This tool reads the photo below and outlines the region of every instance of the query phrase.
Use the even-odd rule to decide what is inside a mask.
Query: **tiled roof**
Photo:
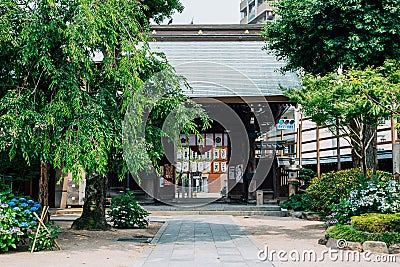
[[[284,62],[278,62],[273,55],[268,54],[265,50],[261,50],[265,43],[261,41],[236,41],[214,42],[205,41],[187,42],[178,42],[154,42],[149,44],[153,51],[161,51],[165,53],[169,62],[175,67],[177,73],[186,77],[193,90],[185,92],[192,97],[221,97],[244,96],[279,96],[283,95],[280,86],[285,88],[290,87],[299,87],[299,82],[298,77],[293,73],[288,73],[283,76],[279,70],[284,64]]]

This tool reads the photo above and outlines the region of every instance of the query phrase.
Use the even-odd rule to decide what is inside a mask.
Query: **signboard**
[[[280,119],[277,125],[277,129],[280,130],[295,130],[295,120],[293,119]]]

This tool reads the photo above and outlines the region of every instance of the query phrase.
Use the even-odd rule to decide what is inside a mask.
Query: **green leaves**
[[[39,160],[72,173],[76,181],[83,172],[105,175],[111,171],[121,176],[128,169],[122,159],[122,122],[129,103],[134,102],[134,121],[140,126],[143,122],[142,114],[150,104],[157,105],[150,118],[153,123],[145,127],[148,134],[137,154],[134,171],[144,170],[147,164],[142,156],[150,151],[152,162],[155,163],[162,155],[161,136],[169,136],[162,128],[163,123],[170,111],[187,99],[182,94],[181,86],[187,86],[183,78],[176,75],[162,54],[152,54],[147,43],[148,19],[160,21],[183,8],[178,0],[142,1],[132,0],[119,1],[109,0],[98,1],[90,0],[30,0],[23,4],[17,1],[5,1],[1,2],[0,33],[0,129],[0,150],[8,151],[10,159],[21,154],[28,163],[34,160]],[[192,104],[191,108],[178,108],[179,125],[186,125],[193,132],[195,124],[191,120],[199,115],[205,123],[205,115],[198,106]],[[145,82],[161,71],[166,71],[167,75],[149,87],[144,87]]]
[[[348,68],[357,67],[365,68],[369,66],[378,66],[383,64],[384,60],[389,58],[398,59],[400,55],[400,19],[400,1],[388,1],[384,0],[376,1],[369,0],[365,1],[360,0],[348,1],[333,0],[329,1],[321,0],[278,0],[276,5],[277,20],[272,23],[267,23],[264,32],[264,36],[267,41],[266,48],[270,50],[277,58],[286,60],[287,64],[284,70],[296,70],[301,68],[310,73],[323,75],[336,70],[340,67]]]
[[[400,91],[399,74],[399,62],[392,61],[386,61],[382,67],[376,68],[368,68],[363,70],[357,69],[351,69],[340,75],[336,73],[329,73],[324,76],[307,75],[302,78],[302,89],[291,89],[286,92],[286,95],[301,105],[301,109],[304,114],[311,117],[313,121],[320,125],[331,124],[332,121],[337,120],[345,124],[349,124],[352,119],[363,116],[362,122],[368,125],[377,126],[379,119],[390,116],[392,110],[397,112],[399,108]]]
[[[158,24],[168,18],[169,20],[176,11],[180,13],[182,12],[184,8],[182,4],[181,4],[179,0],[142,0],[142,1],[144,5],[144,12],[146,15],[146,17],[153,20]]]

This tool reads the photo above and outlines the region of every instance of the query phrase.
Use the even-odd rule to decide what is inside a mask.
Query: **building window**
[[[255,3],[251,4],[249,6],[249,13],[251,13],[255,11]]]

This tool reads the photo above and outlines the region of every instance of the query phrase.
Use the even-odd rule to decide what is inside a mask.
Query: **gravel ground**
[[[316,252],[317,258],[322,258],[323,252],[329,249],[325,246],[318,244],[318,239],[324,237],[325,230],[322,222],[310,221],[298,219],[290,217],[271,217],[267,216],[261,217],[250,217],[236,216],[234,219],[236,223],[240,225],[252,235],[261,245],[265,249],[266,245],[270,254],[272,250],[278,251],[281,250],[287,252],[287,255],[282,257],[283,261],[280,260],[275,253],[273,262],[275,266],[302,266],[306,267],[313,266],[369,266],[390,267],[399,266],[400,260],[399,254],[395,255],[395,258],[389,263],[387,258],[387,254],[372,254],[367,258],[372,261],[369,262],[363,259],[363,255],[360,253],[360,261],[354,260],[352,256],[348,259],[347,254],[342,254],[341,250],[337,255],[337,261],[335,254],[332,254],[332,260],[327,252],[326,253],[322,262],[317,262],[306,260],[295,261],[291,260],[289,254],[292,250],[299,251],[299,256],[306,250],[312,250]],[[293,258],[296,258],[296,254],[292,254]]]
[[[42,267],[47,266],[93,266],[97,267],[108,266],[114,267],[132,266],[145,247],[146,243],[131,241],[116,241],[120,238],[140,238],[144,239],[154,237],[158,230],[162,226],[162,222],[151,222],[150,227],[146,229],[122,230],[113,229],[109,231],[77,231],[69,229],[71,222],[56,222],[64,228],[58,240],[63,250],[61,251],[52,251],[36,252],[32,254],[28,252],[17,252],[0,255],[0,266]],[[325,232],[322,222],[309,221],[288,217],[254,216],[249,217],[235,216],[233,220],[257,240],[261,249],[268,248],[268,252],[283,250],[288,253],[283,258],[288,261],[281,261],[275,253],[273,260],[273,266],[299,266],[303,267],[336,266],[355,267],[362,266],[368,266],[390,267],[399,266],[400,256],[396,255],[395,262],[385,263],[379,257],[388,255],[373,254],[369,256],[372,262],[366,262],[360,253],[360,261],[349,260],[339,255],[337,260],[329,258],[329,254],[325,254],[324,260],[315,262],[310,260],[292,261],[288,255],[293,249],[301,254],[307,250],[315,251],[318,258],[328,249],[324,246],[317,243],[318,239],[324,236]],[[178,217],[165,215],[164,219],[172,219]],[[260,267],[264,262],[260,261]]]

